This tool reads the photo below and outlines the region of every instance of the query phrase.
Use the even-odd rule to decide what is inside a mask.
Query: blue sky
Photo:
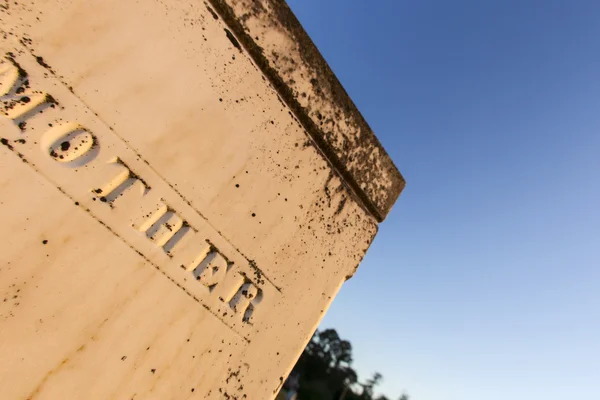
[[[288,0],[290,5],[405,177],[408,183],[355,277],[345,284],[322,324],[334,327],[354,344],[355,367],[364,378],[375,370],[385,375],[381,390],[394,399],[405,389],[415,400],[599,400],[600,390],[600,1],[428,0]]]

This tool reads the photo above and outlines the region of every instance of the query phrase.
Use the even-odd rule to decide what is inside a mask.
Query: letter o
[[[95,152],[93,151],[96,143],[95,137],[85,128],[78,123],[70,122],[66,122],[55,126],[49,129],[43,134],[41,142],[42,149],[51,157],[58,162],[65,163],[75,166],[83,165],[88,162],[93,158]]]

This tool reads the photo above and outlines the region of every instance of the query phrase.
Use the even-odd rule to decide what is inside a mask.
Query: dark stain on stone
[[[279,377],[279,383],[275,390],[273,392],[274,394],[277,393],[283,384],[284,380],[283,377]]]
[[[17,63],[14,57],[15,57],[13,53],[9,52],[6,57],[13,65],[18,70],[19,78],[24,79],[28,76],[27,72]]]
[[[53,105],[57,105],[59,104],[54,97],[48,94],[47,94],[45,98],[45,102],[46,102]]]
[[[218,20],[219,18],[218,16],[212,8],[205,3],[206,7],[212,16],[215,20]]]
[[[337,215],[341,213],[346,203],[347,199],[347,198],[344,197],[340,202],[335,213]]]
[[[43,57],[39,56],[37,56],[36,59],[37,63],[45,68],[50,70],[52,68],[44,61]]]
[[[10,149],[8,150],[13,150],[14,148],[9,142],[7,139],[3,138],[1,138],[0,141],[0,143]]]
[[[241,52],[242,50],[241,46],[239,42],[236,38],[232,33],[231,31],[226,28],[224,28],[225,31],[228,39],[230,40],[234,47],[235,47]]]

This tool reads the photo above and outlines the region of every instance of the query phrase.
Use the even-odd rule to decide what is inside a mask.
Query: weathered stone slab
[[[386,214],[372,211],[379,200],[357,190],[359,180],[343,157],[334,158],[306,121],[308,113],[290,103],[289,96],[266,70],[226,9],[195,2],[79,1],[41,0],[0,3],[0,217],[0,300],[0,387],[6,399],[171,399],[194,398],[267,399],[273,397],[343,282],[353,274],[377,231],[377,221]],[[382,149],[365,162],[395,170],[391,185],[381,184],[377,193],[395,198],[403,182]],[[323,109],[341,106],[337,98],[322,98]]]
[[[340,83],[285,2],[281,0],[210,0],[211,5],[221,13],[285,101],[296,114],[307,131],[362,202],[380,222],[385,218],[405,185],[405,181]]]

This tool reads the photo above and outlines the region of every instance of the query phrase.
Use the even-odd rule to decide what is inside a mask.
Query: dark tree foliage
[[[320,331],[316,331],[297,363],[294,370],[300,377],[300,386],[298,392],[298,400],[391,400],[383,395],[374,398],[374,390],[381,382],[383,378],[380,373],[376,373],[371,377],[363,381],[360,381],[355,370],[351,366],[353,360],[352,355],[352,346],[349,341],[341,339],[335,329],[327,329]],[[408,395],[403,395],[399,400],[409,400]]]

